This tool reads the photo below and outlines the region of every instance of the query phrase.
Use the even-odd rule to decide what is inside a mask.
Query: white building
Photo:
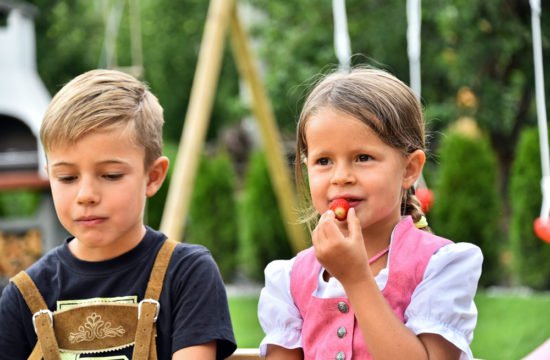
[[[0,219],[0,232],[21,232],[33,228],[41,228],[44,250],[48,250],[62,241],[65,234],[59,224],[55,214],[45,171],[45,158],[39,138],[39,130],[42,119],[51,97],[37,73],[34,18],[37,14],[37,8],[22,1],[10,0],[0,0],[0,191],[28,188],[42,190],[44,197],[37,214],[31,218],[16,218]]]

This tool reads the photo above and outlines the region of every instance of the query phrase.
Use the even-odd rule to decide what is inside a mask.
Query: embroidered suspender
[[[145,359],[156,360],[157,356],[155,343],[156,329],[155,325],[160,309],[159,299],[166,271],[173,251],[177,245],[175,241],[166,240],[157,254],[149,280],[144,298],[138,305],[129,305],[86,305],[90,307],[111,307],[122,317],[129,315],[136,322],[135,316],[137,312],[137,323],[134,342],[133,360],[141,360]],[[54,330],[53,321],[56,317],[67,319],[67,315],[71,315],[70,311],[79,316],[77,308],[70,310],[52,313],[48,308],[44,300],[33,281],[26,272],[22,271],[10,280],[18,287],[33,315],[33,322],[38,338],[36,346],[27,360],[60,360],[60,353],[58,343],[55,336],[58,326]]]

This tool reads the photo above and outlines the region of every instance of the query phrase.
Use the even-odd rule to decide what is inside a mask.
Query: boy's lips
[[[76,222],[87,225],[93,225],[98,224],[106,220],[107,219],[106,217],[96,216],[83,216],[85,217],[80,217],[76,219]]]

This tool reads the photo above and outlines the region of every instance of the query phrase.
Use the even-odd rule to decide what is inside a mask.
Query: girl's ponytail
[[[406,192],[403,200],[404,204],[402,204],[404,209],[404,215],[409,215],[412,217],[413,221],[417,227],[428,232],[432,232],[426,220],[425,215],[422,209],[421,204],[414,192],[414,188],[410,187]]]

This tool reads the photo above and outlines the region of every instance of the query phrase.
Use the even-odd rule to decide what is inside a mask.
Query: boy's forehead
[[[65,157],[62,155],[75,155],[87,153],[98,158],[103,157],[109,157],[109,155],[123,154],[130,155],[137,152],[140,156],[145,157],[145,148],[139,145],[131,131],[125,131],[121,129],[102,129],[88,132],[76,139],[60,139],[54,143],[50,144],[49,148],[47,152],[48,157]]]

